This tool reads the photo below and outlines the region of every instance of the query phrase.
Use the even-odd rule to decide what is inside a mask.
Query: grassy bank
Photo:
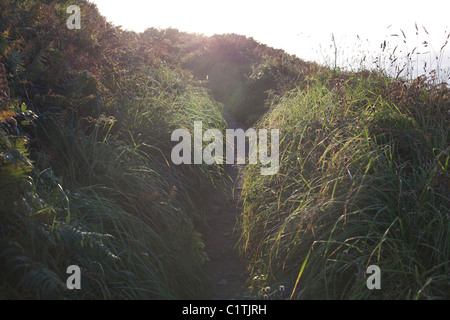
[[[326,70],[312,75],[301,87],[283,96],[259,124],[260,128],[282,128],[279,174],[272,176],[260,176],[257,168],[248,166],[244,189],[241,247],[251,264],[254,294],[263,295],[261,288],[271,286],[273,292],[283,285],[290,298],[297,299],[381,299],[448,299],[450,239],[449,200],[448,91],[445,86],[428,85],[423,78],[409,83],[392,79],[380,73],[370,72],[335,73]],[[381,269],[381,290],[369,290],[366,285],[368,265],[378,265]]]
[[[19,178],[2,186],[1,208],[2,242],[2,269],[1,290],[4,298],[143,299],[160,299],[201,298],[207,294],[207,282],[201,268],[205,258],[202,251],[203,240],[199,231],[205,228],[204,209],[213,190],[220,186],[221,172],[220,167],[174,166],[170,163],[170,135],[174,128],[191,127],[194,118],[215,127],[224,126],[220,109],[202,89],[186,88],[182,93],[166,98],[140,95],[137,100],[124,100],[128,105],[122,118],[79,119],[62,115],[42,115],[34,121],[41,149],[29,157],[35,163]],[[65,289],[66,269],[70,265],[78,265],[82,270],[82,291],[70,292]],[[9,143],[15,138],[5,133],[4,137]],[[12,146],[9,152],[17,150]],[[11,171],[18,171],[10,166]]]
[[[208,297],[208,280],[201,269],[205,260],[202,232],[206,229],[205,209],[214,190],[221,187],[223,172],[220,166],[174,166],[170,160],[171,134],[175,129],[184,128],[193,130],[194,121],[202,121],[205,128],[225,128],[220,105],[185,72],[175,65],[140,59],[138,35],[107,24],[94,7],[84,1],[75,2],[82,8],[85,19],[81,30],[72,32],[65,27],[65,5],[36,1],[8,1],[1,4],[0,75],[2,95],[0,119],[0,299],[195,299]],[[71,264],[81,267],[81,290],[68,290],[66,286],[67,269]]]

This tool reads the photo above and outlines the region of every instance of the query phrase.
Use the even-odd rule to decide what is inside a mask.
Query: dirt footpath
[[[249,299],[249,293],[246,283],[248,277],[248,273],[245,264],[239,256],[239,251],[236,246],[239,236],[239,229],[236,224],[238,215],[240,214],[239,204],[239,200],[242,188],[244,165],[226,165],[226,169],[232,181],[227,184],[227,188],[228,194],[216,194],[212,202],[210,215],[209,213],[207,217],[207,221],[210,227],[210,231],[207,237],[205,250],[209,260],[205,265],[205,270],[211,281],[211,290],[212,294],[211,299],[218,299],[222,300],[235,299]],[[223,114],[226,120],[229,128],[234,129],[241,128],[247,130],[243,125],[230,119],[229,115]]]

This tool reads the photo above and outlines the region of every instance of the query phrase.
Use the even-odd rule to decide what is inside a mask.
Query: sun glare
[[[126,29],[141,32],[150,27],[161,28],[176,28],[182,31],[207,35],[230,33],[236,33],[251,37],[272,47],[282,49],[305,60],[322,63],[333,54],[331,36],[334,35],[336,44],[339,48],[340,60],[350,64],[350,59],[360,60],[361,56],[356,56],[359,50],[375,53],[379,52],[380,45],[385,39],[394,49],[399,39],[393,38],[392,34],[400,34],[401,30],[407,35],[407,43],[410,48],[427,41],[430,50],[437,50],[442,46],[449,31],[446,14],[445,2],[428,1],[427,7],[434,10],[429,16],[421,7],[402,1],[390,1],[382,0],[371,6],[362,6],[360,1],[323,1],[311,2],[284,0],[273,1],[263,0],[230,0],[226,1],[196,0],[189,1],[183,0],[155,1],[133,0],[89,0],[97,4],[99,10],[109,21]],[[420,36],[416,36],[416,22],[420,30]],[[450,65],[448,57],[442,63]],[[425,34],[422,27],[426,27],[429,34]]]

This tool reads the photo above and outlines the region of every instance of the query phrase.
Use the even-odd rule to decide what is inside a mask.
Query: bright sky
[[[380,53],[380,44],[386,39],[391,51],[399,44],[396,54],[400,55],[418,46],[416,53],[431,51],[432,56],[420,55],[421,59],[435,65],[433,49],[422,47],[423,40],[430,43],[438,55],[450,30],[450,1],[446,0],[411,1],[387,0],[366,1],[346,0],[309,0],[305,1],[283,0],[102,0],[89,0],[97,4],[100,11],[109,21],[126,29],[140,32],[149,27],[163,28],[172,27],[182,31],[200,33],[207,35],[227,33],[235,33],[252,37],[256,40],[295,55],[302,59],[321,63],[334,61],[334,48],[329,48],[332,44],[331,35],[334,34],[338,51],[338,61],[340,65],[351,64],[353,60],[359,61],[369,51],[372,55]],[[446,66],[450,66],[450,43],[442,63]],[[408,40],[406,48],[400,28],[404,31]],[[415,22],[419,28],[419,35],[416,36]],[[422,26],[429,32],[427,36]],[[396,33],[401,37],[392,37]]]

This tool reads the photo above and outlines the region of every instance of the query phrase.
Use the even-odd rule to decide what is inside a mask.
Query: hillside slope
[[[175,29],[148,29],[142,33],[129,32],[108,23],[93,4],[83,0],[63,1],[7,0],[0,2],[0,299],[204,299],[211,296],[210,281],[203,268],[211,254],[205,246],[212,197],[225,195],[230,179],[224,165],[174,165],[171,160],[173,130],[184,128],[194,133],[194,121],[201,121],[204,128],[226,129],[225,112],[245,125],[260,129],[280,129],[280,170],[275,176],[260,176],[259,165],[246,165],[237,232],[242,257],[248,265],[248,284],[254,297],[306,299],[449,299],[450,252],[449,193],[449,127],[450,93],[447,85],[425,76],[412,81],[386,76],[383,70],[348,72],[312,64],[237,34],[206,36],[185,33]],[[67,6],[78,5],[83,13],[81,30],[67,28]],[[366,270],[371,264],[381,267],[381,290],[368,290]],[[81,266],[81,290],[67,290],[68,266]]]

